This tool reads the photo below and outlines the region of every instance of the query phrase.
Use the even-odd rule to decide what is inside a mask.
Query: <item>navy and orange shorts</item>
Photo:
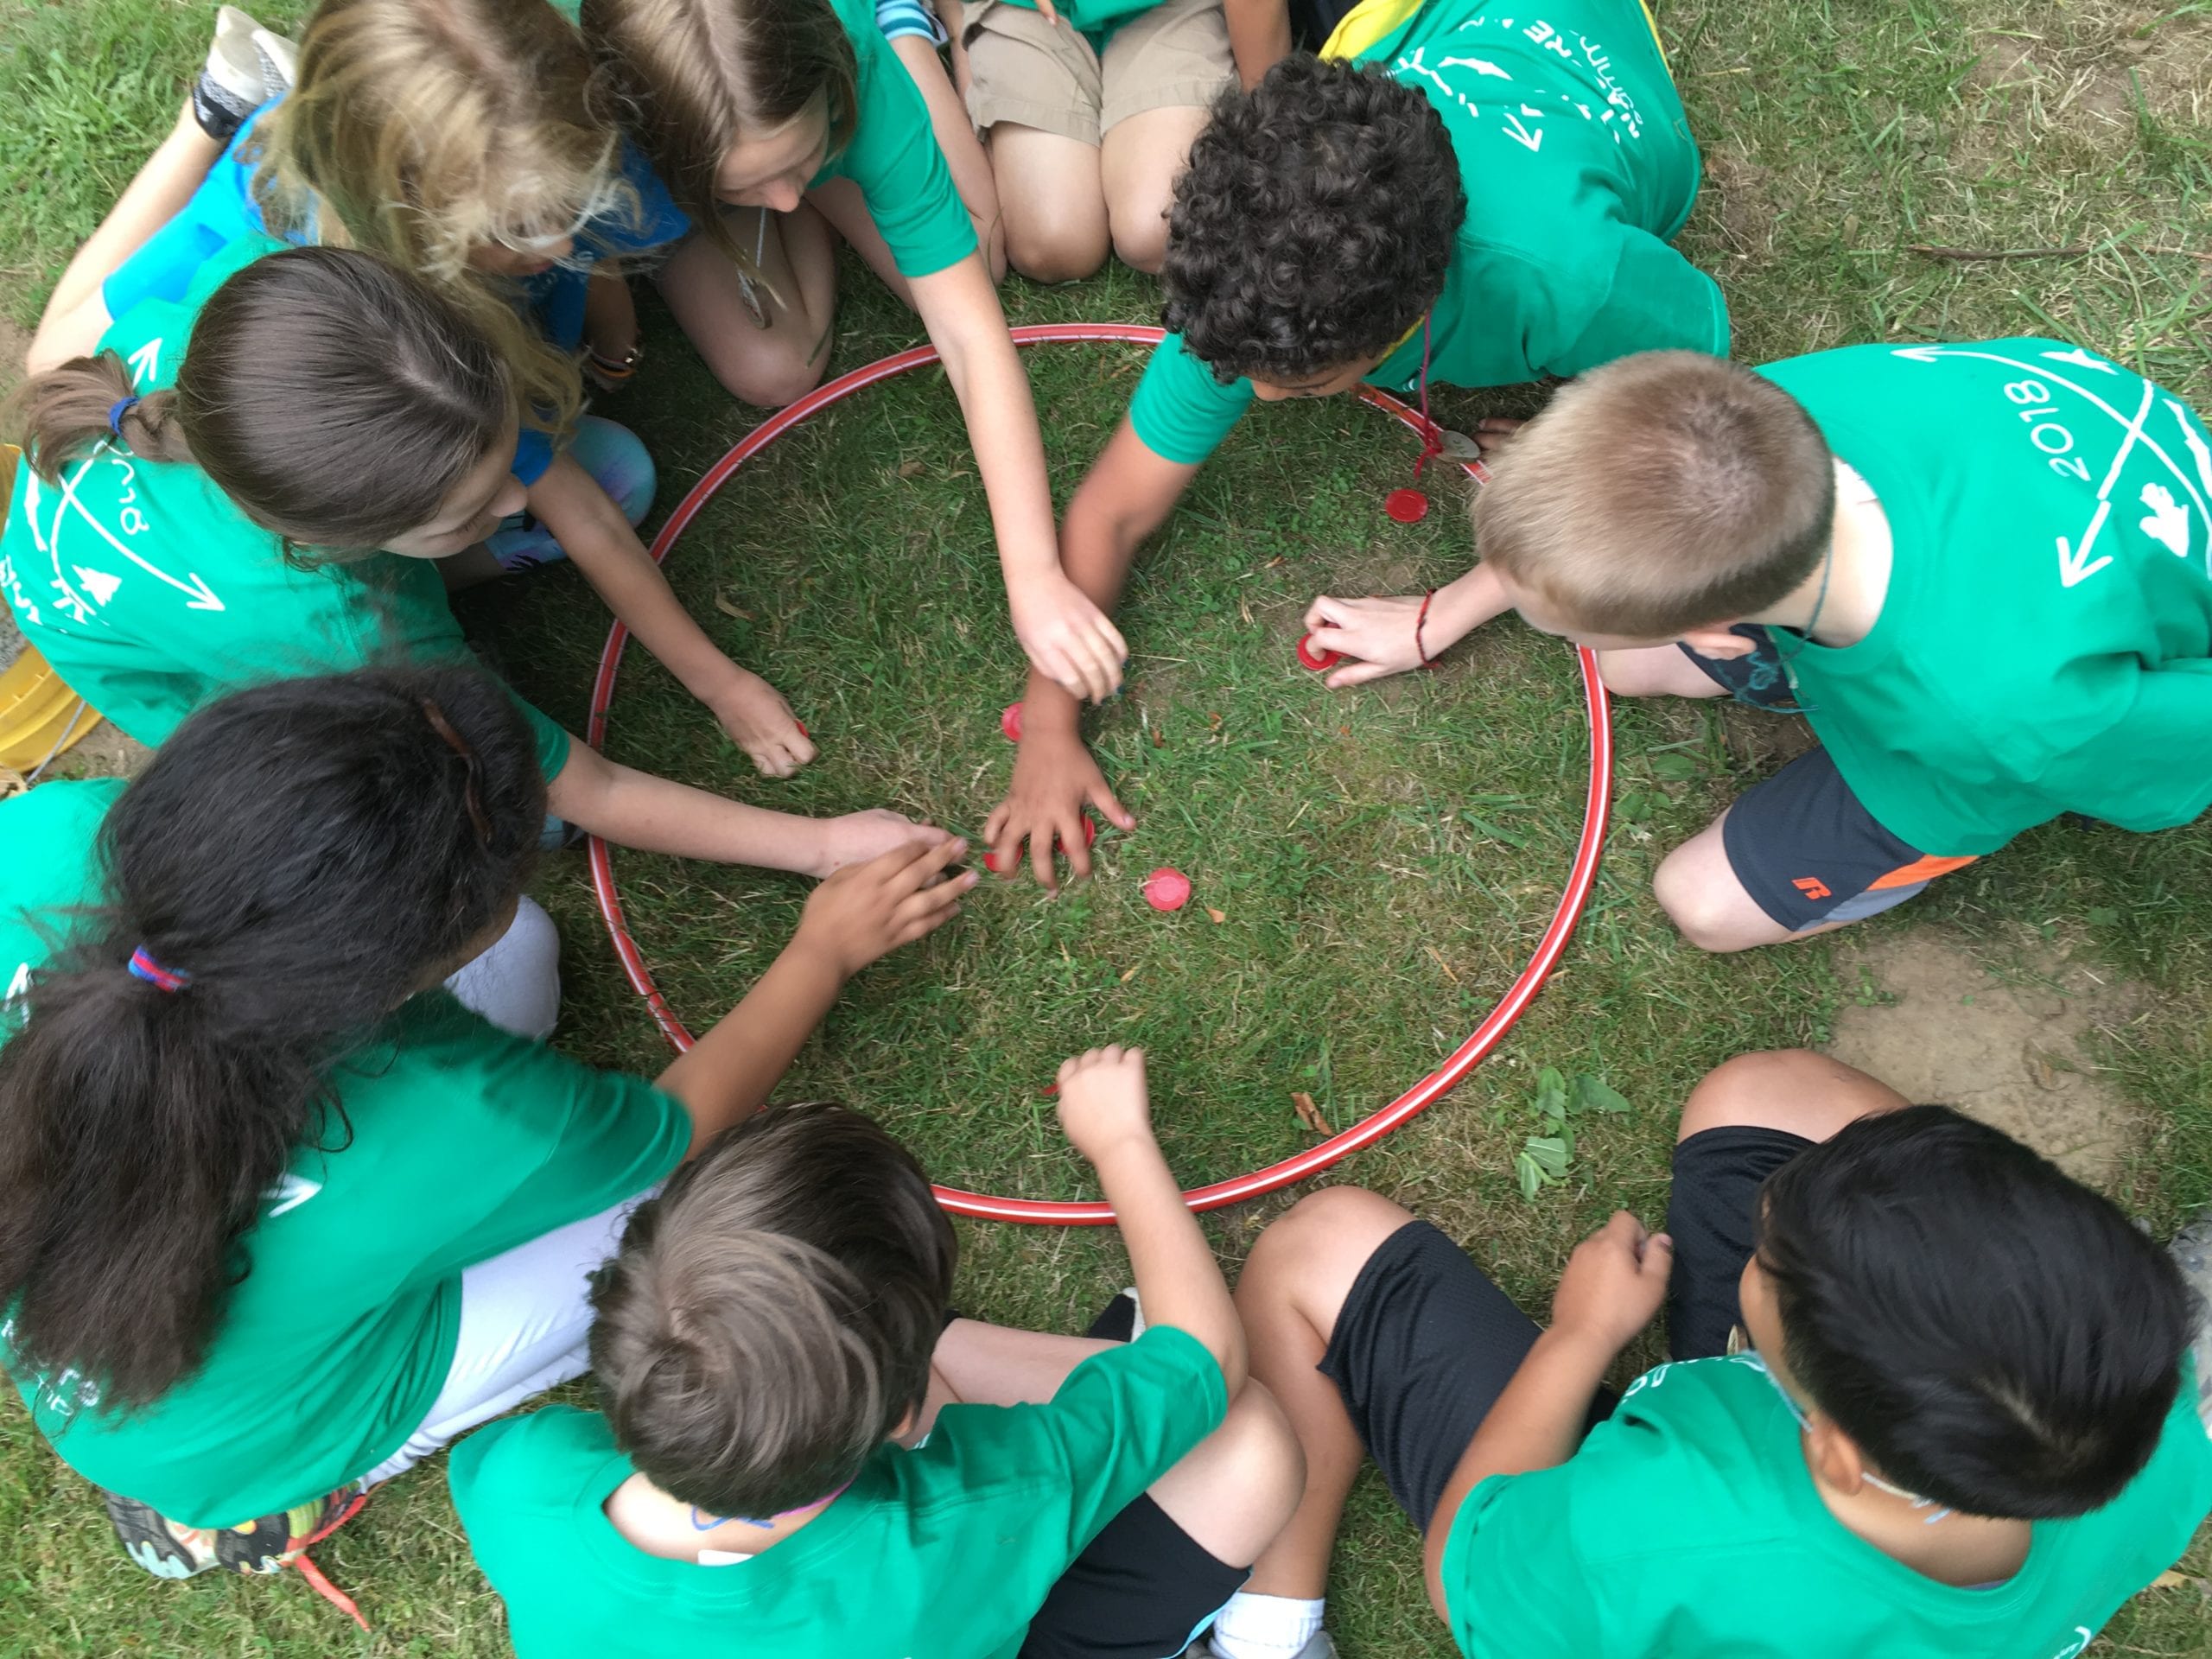
[[[1738,797],[1722,822],[1723,845],[1733,874],[1772,920],[1793,931],[1864,919],[1911,899],[1936,878],[1974,861],[1970,856],[1930,855],[1882,827],[1854,794],[1824,746],[1807,752]],[[1770,631],[1756,625],[1738,624],[1734,631],[1756,641],[1758,649],[1743,658],[1715,658],[1681,647],[1709,677],[1740,702],[1778,712],[1797,712],[1795,695]]]

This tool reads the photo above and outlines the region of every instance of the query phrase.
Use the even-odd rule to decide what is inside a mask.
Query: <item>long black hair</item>
[[[0,1306],[14,1305],[8,1362],[22,1375],[72,1375],[105,1408],[144,1405],[199,1368],[241,1267],[238,1246],[266,1192],[304,1141],[340,1144],[348,1130],[327,1083],[336,1061],[508,912],[533,861],[545,796],[529,731],[507,692],[478,671],[458,668],[373,670],[263,685],[220,699],[186,720],[111,810],[98,837],[103,901],[79,915],[45,966],[31,973],[21,1030],[0,1049]],[[139,948],[187,982],[169,991],[129,971]]]

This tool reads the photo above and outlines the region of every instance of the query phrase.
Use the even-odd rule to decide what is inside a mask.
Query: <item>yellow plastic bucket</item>
[[[22,773],[41,766],[71,747],[97,725],[100,717],[60,677],[41,655],[26,643],[20,656],[0,674],[0,768]],[[3,522],[12,490],[19,453],[14,446],[0,446],[0,518]]]

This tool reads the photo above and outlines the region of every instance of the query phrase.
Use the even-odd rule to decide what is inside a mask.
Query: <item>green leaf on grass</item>
[[[1649,759],[1649,765],[1655,777],[1669,781],[1688,781],[1701,775],[1704,768],[1698,760],[1688,754],[1677,752],[1653,754]]]
[[[1572,1155],[1563,1137],[1532,1137],[1526,1141],[1522,1155],[1531,1160],[1552,1179],[1563,1179]]]
[[[1539,1071],[1535,1109],[1539,1115],[1548,1120],[1563,1118],[1568,1108],[1568,1097],[1566,1079],[1556,1068],[1547,1066]]]
[[[1527,1152],[1516,1155],[1515,1172],[1523,1198],[1533,1203],[1548,1179],[1540,1166]]]
[[[1611,1114],[1627,1113],[1632,1109],[1628,1100],[1598,1077],[1583,1073],[1574,1079],[1572,1100],[1574,1109]]]
[[[2116,926],[2120,919],[2120,912],[2115,907],[2096,906],[2088,909],[2087,917],[2088,924],[2094,927],[2107,928]]]

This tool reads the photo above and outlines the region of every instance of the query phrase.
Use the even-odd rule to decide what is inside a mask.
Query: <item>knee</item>
[[[525,896],[520,899],[513,918],[501,938],[447,979],[447,987],[462,1003],[503,1029],[542,1040],[550,1036],[557,1023],[560,998],[558,931],[550,918],[536,902]]]
[[[1693,1091],[1683,1109],[1676,1139],[1681,1141],[1708,1129],[1729,1127],[1770,1128],[1815,1141],[1827,1140],[1857,1118],[1904,1103],[1902,1096],[1865,1072],[1810,1050],[1797,1048],[1751,1052],[1734,1057],[1710,1071]]]
[[[1595,653],[1599,677],[1609,692],[1624,697],[1643,697],[1662,695],[1669,689],[1654,667],[1652,652],[1648,647],[1620,650],[1601,650]]]
[[[1662,861],[1654,877],[1654,895],[1684,940],[1700,950],[1716,954],[1732,952],[1745,948],[1745,943],[1736,936],[1735,919],[1727,893],[1718,890],[1679,849]]]
[[[1230,1404],[1223,1421],[1205,1445],[1205,1487],[1219,1497],[1207,1505],[1205,1518],[1176,1517],[1208,1553],[1232,1566],[1246,1566],[1256,1560],[1287,1523],[1305,1494],[1306,1458],[1295,1430],[1272,1393],[1261,1382],[1248,1380]]]
[[[645,443],[629,429],[601,416],[588,415],[580,420],[570,454],[592,476],[633,526],[642,522],[651,509],[657,486],[657,468]]]
[[[1111,216],[1111,236],[1115,256],[1124,264],[1147,274],[1158,275],[1164,264],[1168,228],[1166,202],[1148,196],[1139,201],[1116,205]]]
[[[827,351],[809,363],[797,346],[772,343],[760,349],[726,353],[710,364],[718,379],[734,397],[748,404],[779,409],[806,395],[819,384],[827,363]]]
[[[1249,1294],[1265,1294],[1271,1286],[1300,1284],[1309,1276],[1306,1270],[1318,1262],[1363,1262],[1382,1241],[1413,1218],[1402,1207],[1370,1191],[1352,1186],[1333,1186],[1308,1193],[1263,1231],[1250,1252],[1237,1292],[1241,1302]]]
[[[1081,210],[1039,211],[1036,204],[1029,204],[1025,212],[1007,213],[1005,244],[1008,264],[1033,281],[1052,283],[1077,281],[1091,276],[1103,265],[1109,249],[1109,237],[1103,213],[1093,215]]]

